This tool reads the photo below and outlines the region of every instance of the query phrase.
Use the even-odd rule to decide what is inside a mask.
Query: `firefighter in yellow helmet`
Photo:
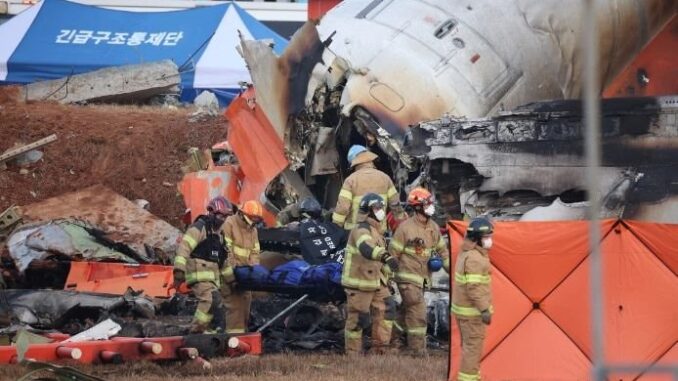
[[[227,268],[226,260],[227,253],[223,244],[223,237],[220,230],[225,219],[233,213],[233,208],[230,202],[223,197],[219,196],[211,200],[207,206],[208,215],[200,215],[185,233],[177,251],[174,262],[174,272],[175,286],[185,280],[198,301],[191,328],[191,333],[202,333],[212,324],[216,330],[225,330],[225,313],[222,298],[219,292],[220,282],[220,273]]]
[[[454,284],[452,289],[451,312],[455,315],[460,330],[462,345],[462,352],[460,368],[458,375],[458,381],[480,381],[480,363],[486,327],[491,321],[493,312],[491,286],[491,267],[488,253],[492,245],[493,226],[489,219],[482,217],[477,217],[470,222],[462,246],[462,251],[456,261],[454,279]]]
[[[386,216],[385,207],[382,196],[369,192],[362,197],[357,218],[357,224],[349,235],[341,281],[347,297],[347,317],[345,325],[345,350],[347,354],[358,354],[362,349],[363,330],[371,327],[372,353],[383,353],[390,343],[390,335],[396,312],[395,301],[382,277],[382,267],[386,265],[393,270],[398,270],[398,261],[387,253],[382,224]]]
[[[223,232],[226,245],[230,254],[228,258],[228,269],[222,274],[225,285],[222,289],[227,311],[226,323],[228,334],[246,333],[250,312],[251,292],[240,290],[235,287],[235,278],[233,269],[237,266],[251,266],[259,264],[260,248],[257,229],[255,225],[263,219],[263,207],[257,200],[251,200],[244,203],[237,213],[227,219],[223,225]]]
[[[427,327],[426,304],[424,297],[424,288],[431,285],[431,276],[433,271],[438,271],[442,266],[449,273],[449,251],[446,243],[441,234],[439,225],[431,218],[435,212],[432,194],[424,188],[415,188],[409,193],[407,201],[409,206],[413,209],[414,214],[404,222],[398,226],[389,246],[389,253],[397,258],[401,266],[394,276],[402,299],[398,324],[407,336],[407,350],[414,355],[424,355],[426,351],[426,331]]]
[[[395,215],[397,219],[404,219],[405,215],[400,205],[398,192],[389,176],[376,168],[373,162],[378,156],[367,150],[364,146],[354,145],[349,150],[347,158],[354,171],[343,183],[332,218],[334,223],[347,230],[351,230],[356,226],[359,206],[363,196],[368,193],[375,193],[382,197],[383,201]],[[386,220],[380,222],[385,232],[386,229]]]

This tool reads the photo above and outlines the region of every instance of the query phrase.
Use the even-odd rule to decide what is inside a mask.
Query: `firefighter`
[[[398,219],[404,219],[405,215],[400,205],[398,193],[390,177],[376,168],[373,162],[378,156],[360,145],[353,145],[348,152],[347,159],[354,171],[343,183],[332,218],[333,222],[346,230],[352,230],[356,225],[359,205],[363,196],[370,192],[378,194],[385,202]],[[386,227],[386,220],[381,222],[384,232]]]
[[[209,214],[199,216],[185,233],[177,251],[174,262],[174,272],[175,286],[185,281],[198,300],[198,304],[193,319],[191,329],[191,333],[201,333],[207,330],[211,322],[216,330],[225,330],[225,312],[222,298],[219,292],[221,271],[225,270],[227,253],[224,246],[220,230],[226,218],[233,214],[233,208],[230,202],[220,195],[209,202],[206,209]]]
[[[263,217],[263,207],[257,200],[251,200],[244,203],[237,213],[227,219],[223,225],[223,232],[226,245],[230,254],[228,261],[228,267],[223,274],[224,286],[222,290],[227,311],[226,326],[228,334],[246,333],[250,312],[251,292],[238,289],[235,284],[234,267],[239,266],[253,266],[259,264],[260,247],[256,225]]]
[[[386,216],[384,201],[382,197],[374,193],[367,193],[362,198],[358,209],[357,224],[349,235],[341,281],[347,297],[347,316],[345,328],[345,350],[347,354],[356,354],[361,351],[363,330],[372,327],[372,353],[383,353],[390,342],[390,336],[393,323],[396,313],[396,303],[382,278],[382,267],[386,265],[394,271],[398,269],[398,260],[387,253],[382,224]]]
[[[402,300],[398,325],[407,336],[407,351],[414,355],[424,355],[426,351],[426,332],[427,326],[426,305],[424,297],[424,289],[431,285],[431,273],[443,267],[449,273],[449,253],[446,243],[441,234],[439,225],[432,220],[435,210],[432,194],[424,188],[415,188],[408,195],[407,203],[415,213],[397,228],[389,246],[389,253],[397,258],[400,265],[395,277]]]
[[[492,246],[493,225],[486,217],[477,217],[470,222],[462,246],[462,251],[456,262],[452,295],[451,312],[455,315],[460,330],[462,345],[462,354],[460,368],[458,375],[458,381],[473,381],[480,380],[480,373],[479,368],[486,328],[491,322],[493,311],[492,303],[489,250]]]

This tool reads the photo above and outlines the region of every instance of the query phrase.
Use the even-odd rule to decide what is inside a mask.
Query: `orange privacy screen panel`
[[[518,379],[522,380],[589,379],[591,348],[589,291],[588,226],[586,221],[565,222],[499,222],[495,224],[494,243],[490,256],[493,265],[492,284],[495,309],[492,325],[488,328],[481,368],[483,380]],[[604,316],[606,360],[610,362],[626,362],[645,363],[678,361],[675,347],[678,340],[678,282],[675,269],[678,258],[678,225],[608,220],[601,222],[604,290]],[[448,224],[453,260],[458,256],[466,224],[456,221]],[[460,350],[459,333],[453,318],[450,381],[456,378]],[[645,375],[639,373],[614,375],[614,380],[634,380],[640,377],[650,380],[663,380],[662,375]]]

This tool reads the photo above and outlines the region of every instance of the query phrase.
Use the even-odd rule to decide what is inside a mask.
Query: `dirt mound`
[[[179,216],[184,212],[184,205],[175,185],[182,177],[180,167],[187,157],[186,151],[191,147],[207,147],[226,138],[227,122],[222,116],[205,122],[189,123],[188,118],[191,110],[183,109],[173,110],[161,108],[130,106],[78,106],[49,103],[18,103],[13,100],[16,90],[0,87],[0,153],[18,143],[28,143],[55,133],[58,137],[57,141],[41,149],[44,153],[43,159],[27,168],[28,172],[12,164],[5,171],[0,170],[0,211],[13,204],[24,205],[97,184],[103,184],[130,199],[145,199],[149,201],[151,212],[175,225],[179,225]]]

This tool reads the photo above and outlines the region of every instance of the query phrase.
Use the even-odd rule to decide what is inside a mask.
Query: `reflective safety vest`
[[[226,253],[223,244],[222,235],[210,231],[208,235],[209,223],[202,215],[188,228],[182,239],[174,259],[174,268],[183,271],[185,275],[186,281],[189,286],[199,282],[212,282],[218,287],[221,285],[220,276],[225,266]]]
[[[346,251],[346,255],[343,268],[341,283],[345,288],[362,290],[363,291],[372,291],[377,290],[380,286],[381,270],[384,265],[381,261],[386,252],[385,247],[385,239],[377,227],[379,222],[370,219],[369,222],[359,222],[358,226],[352,230],[349,236]]]
[[[486,250],[465,240],[464,247],[469,248],[463,251],[459,256],[455,267],[454,280],[452,291],[451,312],[459,317],[466,318],[471,318],[480,316],[482,311],[487,310],[493,313],[491,286],[491,264]]]
[[[402,213],[399,202],[398,193],[392,181],[389,176],[375,168],[372,163],[359,164],[356,171],[347,178],[342,186],[332,219],[335,224],[342,226],[346,230],[351,230],[356,227],[358,216],[359,206],[363,196],[368,193],[375,193],[381,196],[390,209],[395,211],[399,214]],[[380,223],[383,232],[386,228],[386,222],[385,220]]]
[[[449,271],[449,251],[446,243],[440,232],[439,226],[430,219],[425,222],[415,215],[399,225],[390,242],[389,249],[390,254],[397,257],[399,261],[399,269],[395,276],[396,283],[409,283],[421,287],[430,286],[431,282],[428,261],[435,250],[443,260],[443,265],[446,271]]]
[[[240,215],[234,215],[227,218],[222,227],[222,231],[224,235],[225,242],[230,254],[227,261],[230,267],[251,265],[250,266],[259,264],[260,242],[259,244],[257,228],[248,226]]]

